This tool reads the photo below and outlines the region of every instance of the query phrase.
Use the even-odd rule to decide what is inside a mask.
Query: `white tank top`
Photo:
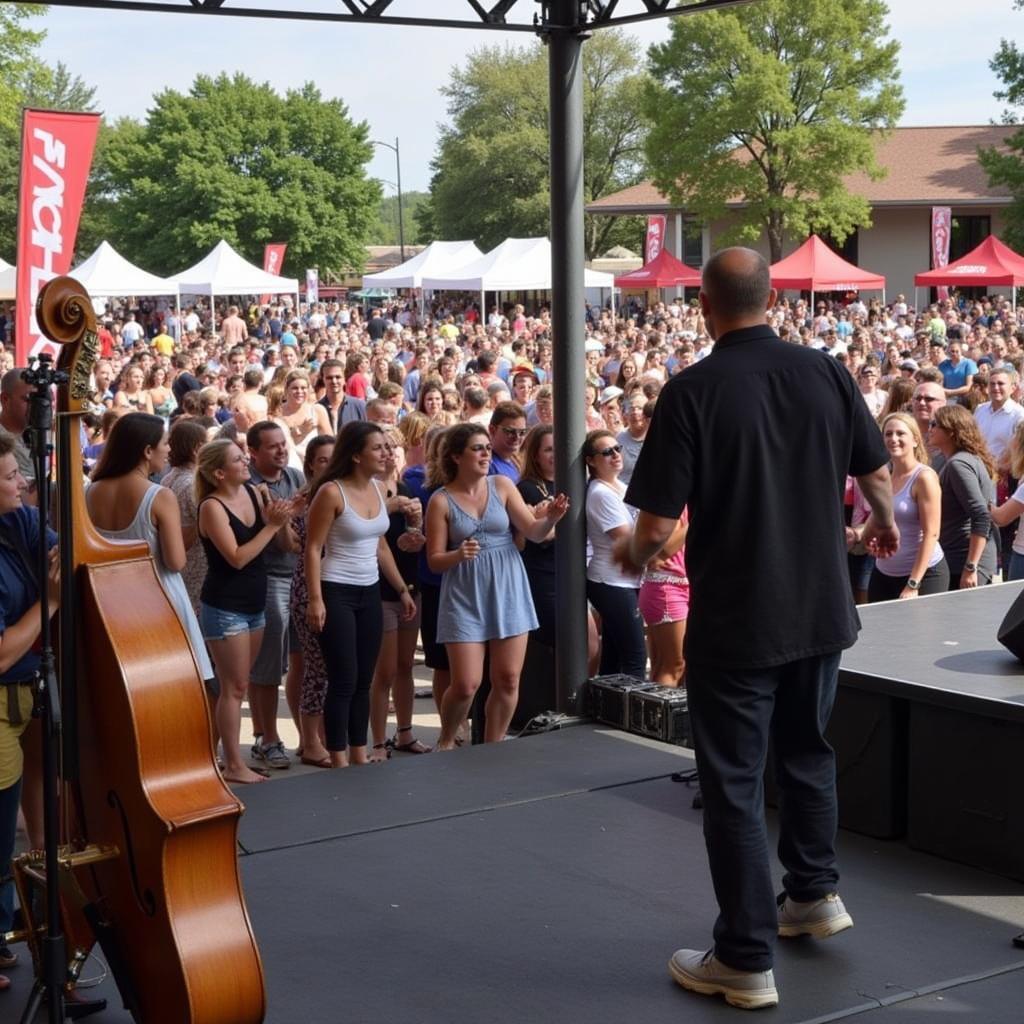
[[[388,532],[389,522],[385,499],[378,482],[373,481],[380,503],[379,512],[373,519],[366,519],[356,512],[348,498],[340,481],[335,481],[344,501],[344,509],[331,526],[326,540],[321,567],[321,580],[355,586],[371,586],[379,581],[377,554],[379,538]]]

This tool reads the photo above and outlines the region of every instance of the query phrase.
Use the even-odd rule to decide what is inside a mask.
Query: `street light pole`
[[[402,194],[399,137],[396,137],[394,144],[377,140],[371,140],[371,144],[385,147],[391,149],[396,155],[396,176],[399,222],[399,233],[401,262],[405,262],[404,224],[403,211],[403,199]]]

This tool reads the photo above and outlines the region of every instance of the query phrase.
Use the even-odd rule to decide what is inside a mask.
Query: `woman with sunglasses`
[[[431,498],[427,512],[427,561],[432,572],[443,573],[436,640],[446,645],[452,678],[441,702],[441,730],[436,749],[447,750],[454,748],[457,732],[482,681],[485,653],[490,655],[491,693],[486,704],[485,742],[502,741],[518,703],[519,678],[525,656],[528,633],[538,625],[526,574],[511,531],[511,526],[534,543],[543,540],[568,509],[568,499],[561,493],[531,510],[512,482],[502,475],[491,475],[491,443],[484,427],[470,423],[453,426],[445,434],[438,472],[442,488]]]
[[[589,472],[586,506],[587,534],[593,553],[587,568],[587,597],[602,619],[602,644],[600,670],[601,675],[621,673],[639,678],[645,677],[646,653],[643,627],[638,605],[640,575],[623,571],[613,559],[612,550],[616,540],[631,533],[636,513],[623,500],[626,488],[617,478],[623,467],[622,448],[611,431],[599,429],[588,433],[582,450]]]

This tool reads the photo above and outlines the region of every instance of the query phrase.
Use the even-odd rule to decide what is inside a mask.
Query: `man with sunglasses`
[[[776,300],[766,260],[751,249],[731,248],[715,254],[704,267],[700,300],[708,334],[717,341],[712,355],[669,381],[661,392],[625,500],[640,511],[633,533],[616,542],[616,557],[638,570],[666,544],[685,506],[690,518],[686,558],[692,597],[685,644],[689,706],[704,804],[704,831],[719,913],[711,950],[678,949],[669,962],[671,977],[684,988],[703,994],[722,994],[730,1004],[752,1009],[779,1002],[772,969],[776,935],[827,937],[853,925],[837,893],[835,762],[824,734],[835,696],[841,652],[855,642],[859,625],[848,582],[843,499],[847,474],[857,478],[873,512],[865,534],[873,555],[893,554],[897,547],[886,448],[854,380],[836,360],[811,349],[782,342],[765,321]],[[773,740],[779,796],[780,857],[786,869],[781,896],[774,895],[763,799],[763,773],[769,738]]]
[[[505,401],[498,404],[492,412],[489,427],[491,442],[493,448],[489,475],[503,475],[518,484],[520,473],[518,456],[527,432],[525,410],[515,401]]]

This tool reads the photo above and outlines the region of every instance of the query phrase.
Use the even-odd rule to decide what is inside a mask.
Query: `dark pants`
[[[319,637],[327,674],[327,689],[324,707],[324,726],[327,750],[343,751],[349,746],[366,746],[367,740],[371,684],[380,647],[382,632],[382,609],[379,585],[361,587],[323,581],[322,589],[326,612],[326,623]]]
[[[14,886],[12,881],[8,880],[11,868],[10,861],[14,851],[21,786],[21,780],[0,791],[0,938],[6,932],[12,930],[13,920]]]
[[[632,588],[612,586],[587,580],[587,598],[601,616],[601,655],[599,672],[603,675],[620,673],[642,679],[646,674],[646,649],[642,622],[638,606],[638,591]]]
[[[773,743],[779,799],[779,858],[786,870],[783,887],[794,900],[811,901],[835,891],[838,880],[834,847],[837,825],[834,753],[823,735],[835,698],[840,658],[839,652],[765,669],[724,670],[687,662],[689,709],[704,806],[704,831],[713,883],[720,911],[714,930],[716,956],[735,970],[770,970],[777,930],[777,907],[770,866],[764,810],[763,780],[769,737]]]
[[[868,588],[868,603],[898,599],[906,584],[909,576],[894,577],[883,574],[876,566],[871,575]],[[936,565],[929,568],[921,578],[918,592],[921,597],[947,592],[949,588],[950,574],[947,562],[944,557]]]

